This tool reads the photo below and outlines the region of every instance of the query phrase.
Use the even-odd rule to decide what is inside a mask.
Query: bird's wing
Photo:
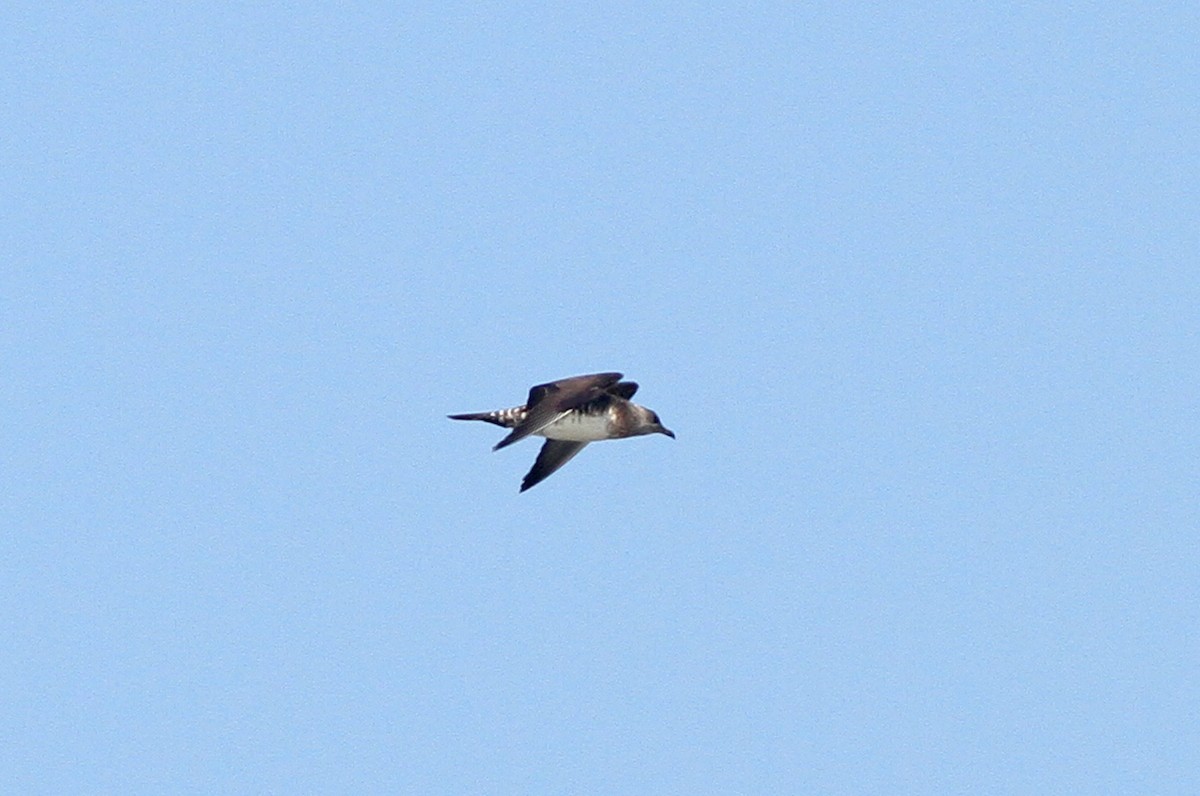
[[[584,448],[589,443],[585,442],[546,439],[533,466],[523,479],[520,492],[527,490],[546,478],[564,465]]]
[[[620,382],[607,389],[608,394],[627,400],[631,399],[638,389],[638,383],[629,381],[631,382]]]
[[[558,419],[566,412],[583,405],[604,395],[606,391],[618,382],[623,374],[617,373],[599,373],[569,378],[535,386],[530,391],[526,406],[526,417],[509,435],[494,446],[494,450],[499,450],[541,430]]]

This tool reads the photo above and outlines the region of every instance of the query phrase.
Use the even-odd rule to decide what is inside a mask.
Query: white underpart
[[[609,439],[609,428],[607,415],[585,415],[574,412],[563,412],[558,419],[539,430],[536,434],[550,439],[586,442]]]

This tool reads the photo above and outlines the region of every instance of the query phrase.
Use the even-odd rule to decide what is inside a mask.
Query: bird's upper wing
[[[526,415],[523,421],[506,437],[493,447],[498,450],[539,431],[559,418],[563,413],[583,405],[602,396],[622,378],[621,373],[601,373],[568,378],[535,386],[530,391],[526,406]]]
[[[533,466],[523,479],[520,492],[527,490],[546,478],[564,465],[584,448],[589,443],[585,442],[546,439]]]
[[[629,381],[631,382],[620,382],[607,389],[608,394],[627,400],[631,399],[638,389],[638,383]]]

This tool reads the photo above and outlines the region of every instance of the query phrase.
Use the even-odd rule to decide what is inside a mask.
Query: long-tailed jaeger
[[[525,405],[488,412],[448,415],[450,419],[486,421],[513,431],[493,447],[496,451],[533,434],[547,438],[532,468],[523,479],[520,491],[528,490],[563,466],[590,442],[659,433],[675,438],[675,434],[663,426],[656,412],[629,401],[638,389],[638,383],[621,381],[623,374],[612,372],[571,377],[532,387]]]

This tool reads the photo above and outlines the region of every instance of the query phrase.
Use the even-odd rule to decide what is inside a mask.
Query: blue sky
[[[1198,793],[1200,789],[1200,557],[1197,309],[1200,305],[1200,15],[1193,4],[764,4],[718,12],[698,5],[284,4],[15,5],[2,12],[0,355],[4,453],[0,460],[0,618],[3,622],[0,789],[14,793]],[[623,370],[677,435],[595,445],[533,491],[517,494],[538,442],[490,452],[503,431],[443,416],[521,403],[530,384],[598,370]]]

